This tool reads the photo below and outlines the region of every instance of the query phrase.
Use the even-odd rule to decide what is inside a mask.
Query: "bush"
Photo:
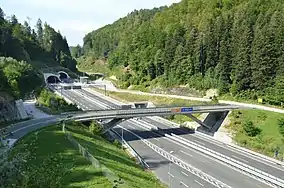
[[[242,126],[246,134],[250,137],[254,137],[260,134],[262,130],[254,125],[252,121],[246,121]]]
[[[218,104],[219,103],[218,98],[214,95],[212,99],[212,103],[214,104]]]
[[[116,139],[113,141],[113,144],[118,148],[122,148],[122,146],[120,142]]]
[[[103,129],[101,125],[94,121],[92,121],[89,127],[89,131],[92,133],[97,135],[102,134]]]
[[[68,104],[63,98],[57,96],[57,95],[46,89],[43,89],[39,94],[38,98],[37,96],[38,103],[48,108],[53,112],[56,113],[72,111],[76,111],[78,110],[76,106],[72,104]]]
[[[284,118],[280,118],[279,120],[278,118],[278,125],[279,127],[278,126],[280,134],[284,137]]]

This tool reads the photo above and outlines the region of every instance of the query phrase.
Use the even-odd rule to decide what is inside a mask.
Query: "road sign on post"
[[[193,111],[193,108],[181,108],[181,112],[189,112]]]

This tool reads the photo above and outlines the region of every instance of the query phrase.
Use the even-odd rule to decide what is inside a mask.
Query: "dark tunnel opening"
[[[59,73],[59,77],[62,81],[63,80],[68,78],[68,75],[62,72]]]
[[[56,83],[60,83],[61,81],[57,78],[59,77],[53,76],[49,76],[47,79],[47,83],[51,84]]]

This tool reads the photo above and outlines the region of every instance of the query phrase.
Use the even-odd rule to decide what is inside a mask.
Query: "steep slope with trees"
[[[72,58],[66,38],[61,35],[60,32],[56,32],[51,26],[46,23],[42,24],[40,18],[37,22],[35,29],[32,29],[26,20],[23,24],[19,23],[15,15],[5,18],[4,11],[0,8],[0,57],[0,82],[0,92],[4,92],[16,98],[23,98],[24,96],[43,84],[43,79],[40,71],[35,68],[49,67],[51,65],[65,67],[73,71],[76,71],[76,61]],[[33,68],[34,63],[43,64]]]
[[[4,11],[0,8],[0,56],[11,57],[15,59],[20,61],[22,60],[31,63],[35,60],[44,64],[46,62],[51,63],[55,66],[62,66],[68,68],[73,71],[77,70],[76,69],[76,61],[72,58],[66,38],[61,35],[60,32],[56,32],[51,26],[46,23],[43,24],[40,19],[37,21],[36,28],[33,30],[26,20],[23,24],[19,23],[15,15],[10,16],[5,19]],[[45,67],[43,65],[39,67]]]
[[[231,93],[231,95],[254,99],[259,97],[263,98],[271,104],[284,105],[284,52],[284,6],[281,0],[267,0],[263,1],[255,0],[213,0],[209,1],[199,0],[182,0],[181,2],[170,7],[164,7],[156,9],[135,11],[112,24],[90,33],[85,36],[83,50],[85,56],[91,56],[97,58],[108,58],[108,65],[110,69],[119,66],[127,67],[120,79],[125,82],[124,86],[135,85],[143,85],[147,87],[154,83],[166,86],[185,84],[200,90],[212,88],[217,88],[221,94]]]

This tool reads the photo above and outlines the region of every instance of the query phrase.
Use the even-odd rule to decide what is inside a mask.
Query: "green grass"
[[[234,135],[234,140],[240,145],[253,150],[264,154],[269,156],[273,156],[276,148],[278,148],[283,155],[284,153],[284,138],[280,134],[278,130],[278,119],[284,118],[283,114],[272,112],[260,110],[240,110],[234,111],[231,115],[231,123],[228,127],[233,131]],[[246,135],[242,128],[242,123],[251,120],[254,125],[258,127],[262,130],[261,134],[254,137],[250,137]]]
[[[155,96],[151,96],[135,94],[126,93],[118,92],[108,92],[109,96],[122,101],[127,102],[132,102],[149,101],[156,105],[157,106],[183,106],[200,105],[207,104],[204,102],[187,100],[185,99],[179,99],[167,97]]]
[[[129,102],[136,102],[149,101],[153,103],[154,105],[159,107],[166,106],[183,106],[198,105],[209,104],[205,102],[187,100],[183,99],[179,99],[167,97],[153,96],[141,95],[128,93],[116,92],[107,92],[108,96],[109,96],[115,99],[126,103]],[[173,117],[165,117],[168,119],[176,123],[180,124],[185,122],[189,122],[193,121],[192,119],[184,115],[176,115]],[[94,90],[103,94],[104,94],[104,90],[103,90],[97,88],[93,88]],[[192,114],[196,117],[198,117],[201,115],[199,114]]]
[[[157,179],[153,173],[143,170],[139,164],[137,164],[135,160],[130,158],[124,150],[117,147],[112,143],[107,141],[103,138],[92,134],[86,129],[81,126],[68,125],[67,127],[73,136],[83,147],[87,148],[90,153],[104,165],[121,178],[131,187],[136,188],[162,188],[163,186]]]
[[[22,170],[25,174],[24,180],[21,185],[17,185],[17,187],[54,187],[58,188],[63,187],[82,187],[107,188],[111,188],[112,184],[103,175],[100,169],[94,168],[88,161],[83,158],[63,133],[60,126],[53,126],[44,128],[34,133],[30,133],[17,143],[11,152],[11,157],[16,153],[28,153],[27,160]]]

